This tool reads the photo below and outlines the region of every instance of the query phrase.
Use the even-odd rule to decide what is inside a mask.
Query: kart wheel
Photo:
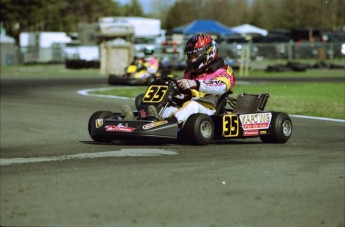
[[[292,133],[292,122],[289,116],[285,113],[278,112],[276,113],[272,113],[272,118],[271,125],[272,129],[270,134],[260,136],[260,139],[265,143],[284,143],[288,141]]]
[[[183,127],[182,134],[183,138],[185,139],[192,144],[197,145],[208,145],[213,138],[214,134],[214,123],[210,116],[203,114],[193,114],[188,118]]]
[[[108,84],[111,85],[116,85],[117,84],[116,81],[116,76],[114,75],[109,75],[108,78]]]
[[[112,139],[96,132],[96,120],[99,119],[106,119],[114,116],[114,114],[112,112],[108,111],[96,111],[90,118],[88,124],[88,128],[89,134],[92,139],[97,142],[105,142],[107,143],[111,141]]]
[[[141,93],[143,94],[139,94],[135,99],[135,105],[137,110],[139,110],[140,105],[141,101],[145,94],[146,93]]]

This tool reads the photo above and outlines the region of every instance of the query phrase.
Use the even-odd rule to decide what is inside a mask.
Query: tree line
[[[186,0],[182,1],[177,1],[168,11],[164,20],[168,28],[172,28],[179,25],[187,23],[197,18],[202,19],[214,19],[226,25],[231,27],[246,23],[252,24],[269,30],[281,28],[290,29],[294,28],[305,29],[319,29],[333,31],[344,29],[345,23],[345,0],[254,0],[249,2],[244,0]]]
[[[100,17],[111,16],[135,16],[156,18],[161,19],[162,27],[168,30],[190,22],[196,19],[213,19],[231,27],[247,23],[270,30],[283,28],[288,29],[296,28],[303,29],[318,29],[330,31],[339,31],[344,29],[345,21],[345,0],[253,0],[249,1],[241,0],[176,0],[171,4],[164,0],[152,0],[152,7],[153,11],[149,14],[145,14],[138,0],[131,0],[129,4],[125,5],[121,5],[115,0],[25,0],[1,0],[0,5],[0,10],[1,16],[0,23],[5,28],[8,35],[17,38],[20,32],[27,31],[54,31],[75,32],[79,23],[86,23],[97,22]]]

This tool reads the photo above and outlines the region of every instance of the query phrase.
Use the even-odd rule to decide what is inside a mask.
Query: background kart
[[[180,106],[186,101],[191,99],[191,91],[184,92],[178,88],[174,79],[167,78],[156,80],[149,86],[144,94],[138,95],[135,101],[137,110],[133,112],[136,120],[126,120],[122,113],[116,113],[109,111],[97,111],[90,117],[88,125],[89,134],[94,141],[107,143],[116,140],[141,140],[166,139],[181,140],[191,144],[200,145],[204,145],[209,144],[212,140],[229,139],[240,139],[258,137],[265,143],[286,143],[292,134],[292,123],[290,118],[286,113],[271,111],[264,111],[265,106],[269,97],[269,93],[255,94],[250,94],[242,93],[236,98],[231,97],[231,92],[226,93],[219,98],[215,114],[211,116],[203,114],[192,114],[183,125],[177,123],[176,118],[160,119],[154,116],[147,116],[147,109],[149,105],[154,105],[158,111],[160,116],[167,106]]]
[[[118,84],[137,85],[148,85],[151,83],[161,75],[157,74],[150,74],[147,69],[143,64],[141,60],[136,60],[132,62],[132,64],[127,67],[124,75],[109,75],[108,78],[108,83],[112,85]]]

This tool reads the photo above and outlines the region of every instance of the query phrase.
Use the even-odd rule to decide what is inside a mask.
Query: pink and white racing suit
[[[159,66],[159,62],[156,58],[152,57],[148,57],[150,58],[143,58],[142,60],[144,65],[147,69],[150,74],[154,74],[157,73]]]
[[[187,71],[184,76],[183,79],[197,80],[199,85],[196,89],[192,89],[193,96],[192,100],[187,102],[179,109],[175,107],[170,107],[166,108],[162,115],[163,118],[174,116],[176,117],[179,123],[185,122],[189,116],[195,113],[201,113],[209,115],[213,115],[215,112],[215,108],[217,104],[219,97],[228,91],[232,89],[235,84],[235,79],[232,68],[226,65],[222,67],[211,73],[206,73],[197,77],[192,75],[191,71]]]

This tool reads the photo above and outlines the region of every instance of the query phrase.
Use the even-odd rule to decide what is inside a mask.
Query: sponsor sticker
[[[266,135],[267,133],[267,131],[266,130],[262,130],[261,132],[260,130],[260,135]]]
[[[134,131],[135,129],[136,128],[128,127],[128,124],[124,125],[121,123],[118,125],[109,125],[105,126],[105,131],[111,131],[126,132],[130,133]]]
[[[144,110],[146,109],[142,109],[138,112],[140,113],[140,117],[145,118],[147,115],[146,111]]]
[[[256,114],[248,114],[240,115],[240,120],[242,124],[243,130],[265,129],[268,129],[272,118],[272,114],[270,113],[258,113]]]
[[[156,121],[158,122],[154,122],[147,124],[143,125],[143,129],[146,130],[156,127],[163,125],[168,123],[168,121]]]
[[[96,128],[100,128],[103,124],[103,119],[96,119]]]
[[[259,130],[246,130],[243,132],[243,136],[258,136],[259,134]]]
[[[202,82],[206,85],[214,85],[215,86],[224,84],[220,81],[218,80],[207,80]]]

